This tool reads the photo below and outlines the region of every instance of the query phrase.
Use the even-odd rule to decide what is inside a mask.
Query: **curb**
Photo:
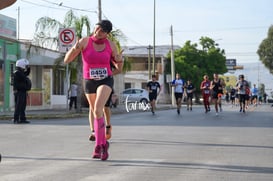
[[[81,110],[83,111],[79,113],[75,112],[69,112],[65,110],[28,110],[30,111],[26,111],[26,115],[27,119],[31,120],[36,119],[60,119],[71,118],[88,117],[89,110]],[[126,111],[125,107],[123,108],[112,108],[112,113],[113,115],[118,114],[130,113],[145,112],[149,112],[149,110],[145,111],[141,110],[136,110],[128,112]],[[13,114],[14,113],[10,112],[0,116],[0,120],[12,120],[13,118]],[[167,106],[158,106],[157,110],[166,110],[174,108],[170,105],[165,105]]]

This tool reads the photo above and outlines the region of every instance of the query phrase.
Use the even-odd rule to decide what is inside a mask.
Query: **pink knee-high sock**
[[[104,117],[100,117],[102,118],[95,118],[94,121],[94,126],[96,141],[96,145],[95,143],[96,147],[98,145],[106,144],[105,132],[105,128]]]

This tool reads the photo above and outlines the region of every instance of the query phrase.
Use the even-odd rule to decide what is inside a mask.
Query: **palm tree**
[[[125,39],[124,37],[126,36],[118,29],[113,31],[112,31],[110,35],[109,34],[109,39],[114,42],[116,43],[118,50],[119,51],[121,51],[121,46],[119,40],[121,39]],[[129,57],[124,57],[123,69],[122,72],[125,73],[131,70],[131,61],[127,58]]]

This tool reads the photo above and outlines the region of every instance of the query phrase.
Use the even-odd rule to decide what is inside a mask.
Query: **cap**
[[[102,29],[104,32],[109,33],[112,31],[112,23],[108,20],[103,20],[99,21],[96,25],[99,25]]]
[[[244,75],[242,74],[243,75],[239,75],[239,78],[244,78]]]
[[[28,64],[29,66],[29,61],[28,60],[23,58],[24,59],[20,59],[16,61],[16,67],[21,67],[19,68],[25,69]]]

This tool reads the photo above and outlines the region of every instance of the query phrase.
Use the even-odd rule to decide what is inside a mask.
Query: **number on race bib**
[[[107,68],[91,68],[90,71],[90,78],[93,79],[103,79],[107,77],[108,75],[108,73]]]

